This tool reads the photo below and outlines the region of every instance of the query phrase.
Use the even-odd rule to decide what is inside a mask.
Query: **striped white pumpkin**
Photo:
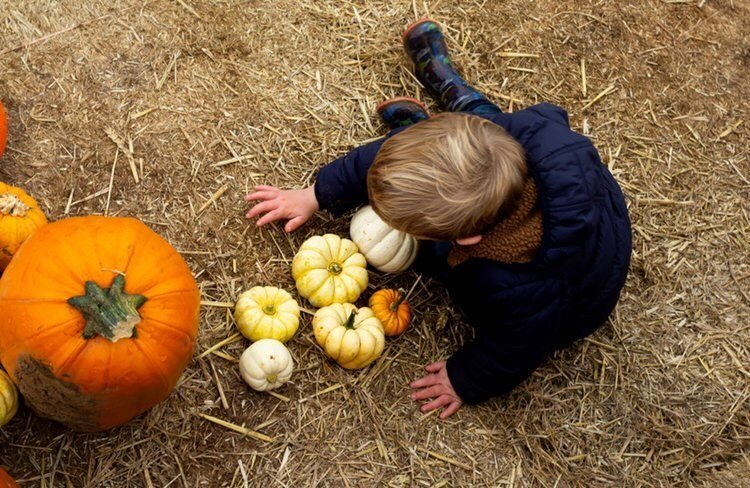
[[[394,229],[384,222],[369,205],[362,208],[353,216],[350,226],[350,236],[370,265],[383,272],[390,273],[396,273],[407,269],[413,262],[416,256],[418,248],[418,242],[414,237]]]

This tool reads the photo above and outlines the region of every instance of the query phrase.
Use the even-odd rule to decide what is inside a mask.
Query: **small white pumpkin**
[[[350,236],[370,265],[383,272],[390,273],[396,273],[407,269],[413,262],[417,255],[418,243],[416,239],[410,235],[392,228],[377,215],[371,206],[367,205],[360,209],[353,217],[350,224]]]
[[[286,383],[291,377],[294,367],[293,359],[288,349],[278,340],[265,338],[254,343],[244,351],[239,360],[239,367],[242,378],[252,388],[257,391],[266,391],[274,389]]]

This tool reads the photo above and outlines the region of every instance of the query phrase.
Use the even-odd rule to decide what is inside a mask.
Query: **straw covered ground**
[[[0,434],[0,463],[25,486],[394,486],[748,486],[750,475],[750,168],[748,147],[750,104],[750,2],[746,0],[639,0],[600,2],[565,0],[342,1],[82,0],[20,0],[6,3],[0,15],[0,96],[9,116],[9,147],[0,163],[0,180],[26,188],[52,219],[95,213],[138,217],[175,244],[196,274],[204,302],[196,355],[174,393],[165,402],[124,427],[100,434],[75,434],[24,409]],[[574,128],[591,136],[627,194],[634,227],[634,251],[630,277],[613,319],[591,337],[556,355],[514,392],[478,407],[466,407],[448,421],[422,415],[408,398],[406,386],[427,362],[446,357],[472,332],[449,305],[445,290],[411,272],[394,278],[372,273],[372,284],[413,287],[414,325],[401,339],[389,341],[383,358],[364,372],[347,372],[327,361],[313,342],[308,316],[290,347],[300,368],[277,396],[252,392],[239,377],[236,360],[248,343],[235,340],[230,305],[242,289],[261,283],[293,289],[289,263],[300,242],[316,232],[346,233],[348,221],[321,214],[295,234],[247,224],[243,196],[254,184],[267,183],[290,187],[309,184],[322,164],[384,131],[373,110],[379,101],[393,95],[423,96],[399,45],[402,28],[427,13],[443,24],[458,66],[470,80],[510,111],[544,100],[567,107]],[[248,437],[207,420],[202,414],[251,429],[271,438]]]

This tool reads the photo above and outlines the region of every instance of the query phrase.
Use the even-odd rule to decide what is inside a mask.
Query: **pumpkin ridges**
[[[240,374],[245,382],[255,390],[262,391],[274,389],[282,385],[291,377],[294,367],[294,361],[288,349],[278,341],[266,338],[255,342],[242,353],[239,363]]]
[[[411,311],[405,299],[405,294],[403,290],[381,289],[371,296],[369,303],[375,314],[384,326],[385,334],[390,337],[399,335],[405,331],[409,324],[411,319]],[[394,309],[392,306],[400,300],[398,307]]]
[[[4,342],[4,344],[0,338],[0,350],[4,351],[4,356],[12,358],[17,358],[20,353],[14,350],[18,348],[20,341],[24,342],[27,348],[33,348],[35,342],[46,338],[64,327],[70,326],[72,322],[78,321],[80,319],[76,318],[64,321],[52,327],[53,331],[43,329],[28,338],[22,338],[20,339],[16,337],[16,341],[12,343]],[[13,366],[16,360],[10,360],[6,367],[9,373],[13,374]]]
[[[152,327],[162,330],[167,330],[174,334],[183,336],[191,341],[195,341],[196,337],[188,332],[180,329],[164,321],[151,317],[148,318],[144,317],[142,321],[139,325],[139,330],[144,331],[148,331]]]
[[[368,263],[381,271],[388,273],[393,273],[405,270],[415,259],[417,242],[414,237],[393,228],[384,222],[370,206],[366,205],[359,210],[351,219],[349,232],[352,239],[366,257]]]
[[[244,336],[254,342],[265,338],[269,338],[284,342],[290,340],[298,330],[299,324],[299,306],[292,296],[287,291],[280,288],[267,286],[255,286],[243,292],[238,298],[233,315],[238,329]]]
[[[317,311],[313,319],[313,329],[316,341],[324,350],[328,356],[335,360],[338,364],[347,369],[359,369],[368,366],[382,354],[384,339],[382,325],[369,308],[363,307],[358,309],[350,303],[342,303],[322,308]],[[354,329],[347,329],[344,325],[352,316],[352,312],[357,312],[354,316]]]
[[[336,303],[352,301],[356,300],[366,286],[369,279],[366,268],[366,262],[354,243],[333,234],[326,234],[322,236],[312,236],[301,245],[292,262],[292,275],[295,280],[297,289],[301,296],[309,300],[312,305],[319,307]]]
[[[148,349],[146,345],[138,341],[133,341],[134,346],[140,351],[142,355],[150,361],[157,373],[156,377],[161,381],[165,388],[169,388],[170,381],[168,377],[168,373],[163,370],[162,366],[159,361],[155,361],[153,358],[152,352]]]

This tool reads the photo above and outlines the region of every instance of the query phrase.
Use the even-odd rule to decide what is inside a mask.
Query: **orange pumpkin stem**
[[[83,332],[83,337],[88,340],[98,335],[116,343],[119,339],[135,337],[136,333],[135,327],[142,321],[138,310],[148,299],[142,295],[131,295],[124,292],[125,280],[124,275],[117,275],[110,288],[102,288],[93,281],[87,281],[85,285],[85,295],[72,297],[67,300],[69,304],[81,312],[86,320],[86,325]]]
[[[11,193],[6,193],[1,195],[0,196],[0,213],[10,216],[17,217],[25,217],[29,208],[19,197]]]
[[[357,312],[353,309],[344,325],[344,327],[348,329],[354,329],[354,321],[356,313]]]

